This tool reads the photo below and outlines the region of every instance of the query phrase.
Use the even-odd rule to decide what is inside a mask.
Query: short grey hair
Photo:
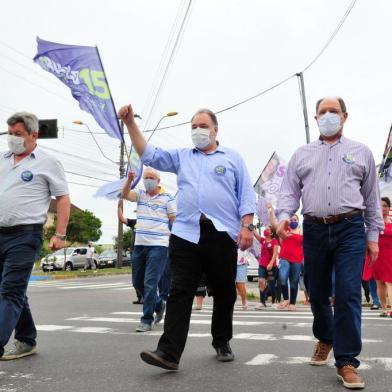
[[[191,120],[192,122],[196,115],[205,113],[206,114],[210,117],[216,128],[217,126],[218,128],[218,122],[217,117],[215,113],[209,109],[205,108],[201,108],[203,109],[199,109],[193,116]]]
[[[146,172],[154,174],[159,180],[160,178],[160,174],[158,170],[157,172],[157,170],[153,168],[148,166],[147,168],[146,166],[143,172],[143,177]]]
[[[8,126],[12,126],[18,123],[23,123],[28,133],[30,134],[33,132],[38,132],[39,130],[39,124],[37,116],[31,113],[27,112],[18,112],[9,117],[7,121]]]

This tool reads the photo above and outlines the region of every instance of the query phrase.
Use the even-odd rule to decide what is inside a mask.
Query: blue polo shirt
[[[219,145],[215,151],[207,154],[195,148],[190,148],[167,150],[160,149],[148,144],[141,158],[143,163],[160,171],[171,172],[177,174],[177,184],[178,188],[177,201],[177,214],[172,229],[172,233],[179,237],[194,243],[198,243],[200,236],[200,217],[202,213],[211,220],[218,231],[226,231],[234,241],[239,233],[241,217],[255,212],[256,199],[251,180],[244,161],[236,151]]]

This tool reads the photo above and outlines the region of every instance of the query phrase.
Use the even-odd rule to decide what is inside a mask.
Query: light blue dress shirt
[[[167,150],[160,149],[148,144],[141,158],[143,164],[150,166],[158,170],[177,174],[177,184],[178,188],[177,201],[177,215],[171,232],[177,236],[193,243],[198,243],[200,236],[200,226],[199,221],[202,213],[212,221],[217,230],[227,232],[233,240],[236,240],[240,227],[241,216],[255,213],[256,199],[251,180],[244,161],[240,155],[234,150],[220,146],[213,152],[206,154],[195,148],[190,148]]]

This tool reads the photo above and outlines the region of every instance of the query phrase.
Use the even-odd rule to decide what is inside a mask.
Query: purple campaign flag
[[[121,191],[125,184],[126,178],[124,178],[119,180],[107,183],[103,185],[98,189],[94,195],[94,197],[104,197],[112,200],[116,200],[120,197]],[[131,185],[131,190],[137,185],[141,178],[143,173],[143,166],[137,153],[132,149],[132,150],[129,156],[129,164],[127,170],[127,175],[129,171],[134,171],[136,174],[135,178]]]
[[[38,54],[34,57],[34,61],[38,64],[45,70],[53,74],[71,89],[71,92],[74,98],[79,101],[80,108],[92,114],[96,121],[105,131],[109,136],[123,140],[122,132],[117,117],[110,91],[100,58],[97,47],[69,45],[60,44],[43,40],[37,37]]]
[[[114,200],[118,200],[120,196],[122,188],[123,188],[126,180],[126,178],[124,178],[119,180],[108,183],[105,184],[98,189],[94,195],[94,197],[104,197],[108,199]]]

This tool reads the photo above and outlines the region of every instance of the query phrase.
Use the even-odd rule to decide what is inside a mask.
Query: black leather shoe
[[[234,355],[228,342],[226,344],[220,347],[216,347],[215,349],[217,353],[217,360],[223,362],[229,362],[234,360]]]
[[[169,370],[174,371],[178,370],[178,362],[174,362],[173,360],[169,359],[167,355],[161,351],[157,350],[153,351],[143,350],[140,355],[142,360],[148,364],[162,368],[166,370]]]
[[[143,300],[138,299],[138,300],[131,302],[134,304],[143,304]]]

